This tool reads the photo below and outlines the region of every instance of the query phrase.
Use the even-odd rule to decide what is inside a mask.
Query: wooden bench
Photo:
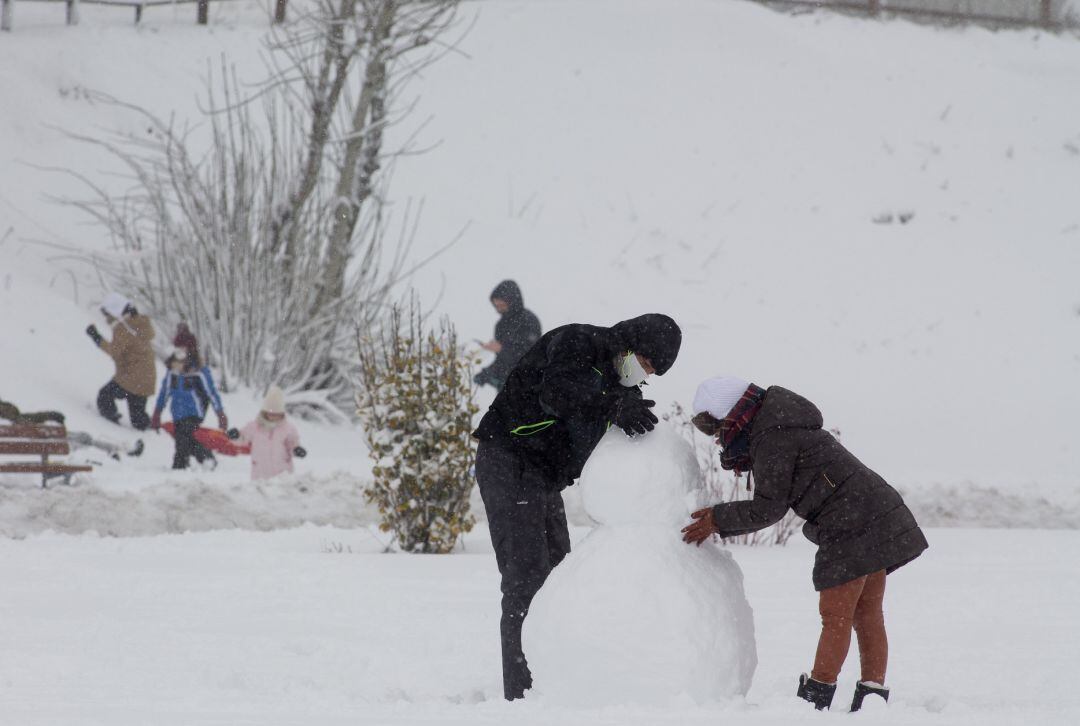
[[[69,454],[70,448],[65,427],[61,425],[43,424],[18,424],[14,425],[0,425],[0,455],[34,455],[40,457],[40,461],[20,461],[0,464],[0,473],[42,473],[42,487],[46,486],[50,478],[63,477],[66,484],[70,484],[70,478],[75,473],[92,471],[92,466],[51,463],[48,457]]]

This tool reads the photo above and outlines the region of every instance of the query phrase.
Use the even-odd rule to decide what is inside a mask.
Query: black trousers
[[[194,432],[199,428],[201,421],[197,416],[190,416],[174,422],[174,429],[175,449],[172,469],[184,469],[188,468],[190,456],[194,456],[197,461],[201,463],[213,455],[194,438]]]
[[[521,644],[522,625],[533,598],[551,571],[570,552],[570,540],[561,493],[548,483],[516,454],[482,441],[477,452],[476,475],[486,512],[497,563],[501,575],[502,607],[501,629],[504,695],[507,700],[520,699],[533,684]]]
[[[148,429],[151,422],[146,410],[147,401],[146,397],[136,395],[128,391],[115,382],[115,380],[110,380],[110,382],[100,390],[97,399],[97,405],[99,412],[102,416],[117,423],[120,417],[115,401],[119,399],[127,399],[129,417],[132,427],[140,431]]]

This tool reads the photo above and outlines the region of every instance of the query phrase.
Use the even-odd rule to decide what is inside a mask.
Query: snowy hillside
[[[473,221],[452,261],[425,271],[426,288],[446,280],[445,307],[457,320],[483,328],[484,281],[515,275],[546,325],[581,319],[607,323],[653,307],[674,315],[687,330],[685,349],[674,371],[649,389],[659,400],[687,400],[698,379],[731,371],[766,385],[780,383],[810,396],[860,457],[904,487],[936,483],[1077,491],[1080,460],[1074,411],[1080,408],[1080,213],[1073,201],[1080,190],[1080,42],[1032,31],[937,30],[901,22],[875,23],[825,13],[790,18],[745,2],[664,3],[560,4],[561,12],[542,12],[529,3],[482,6],[478,26],[465,43],[470,59],[452,58],[427,72],[421,91],[441,146],[401,167],[396,183],[428,200],[425,233],[433,241]]]
[[[394,198],[425,200],[417,255],[437,248],[468,227],[455,248],[418,273],[417,284],[470,337],[487,337],[495,318],[485,298],[498,279],[515,277],[546,327],[573,320],[607,323],[653,309],[671,313],[686,329],[686,344],[677,367],[649,390],[663,405],[687,398],[700,377],[724,371],[796,389],[816,401],[858,455],[908,492],[920,487],[930,501],[948,491],[976,492],[976,498],[1038,494],[1066,504],[1077,499],[1080,456],[1073,413],[1080,405],[1080,216],[1072,200],[1080,187],[1079,42],[1037,31],[942,30],[900,22],[879,23],[823,13],[789,17],[751,3],[702,2],[468,3],[462,25],[476,21],[454,52],[411,85],[419,110],[396,134],[409,136],[429,117],[416,142],[432,150],[398,162]],[[76,262],[43,244],[101,248],[101,231],[45,197],[77,192],[75,181],[34,167],[69,166],[89,175],[108,167],[57,131],[126,127],[132,120],[93,102],[89,89],[137,101],[158,112],[195,117],[200,74],[224,52],[246,77],[260,78],[265,13],[257,4],[222,5],[211,28],[192,27],[186,14],[158,8],[133,29],[126,15],[91,6],[77,29],[61,26],[54,7],[25,3],[16,30],[0,39],[0,72],[7,101],[0,110],[0,215],[6,380],[17,383],[23,406],[70,409],[85,429],[97,425],[88,407],[110,364],[81,337],[101,292]],[[335,463],[356,473],[367,465],[359,456]]]
[[[789,387],[813,399],[857,456],[903,490],[931,544],[925,554],[887,579],[890,704],[852,718],[908,726],[1070,726],[1080,721],[1076,611],[1080,546],[1080,160],[1080,37],[1029,30],[948,29],[814,12],[792,16],[738,0],[477,0],[463,3],[460,43],[408,88],[417,109],[390,140],[429,150],[397,161],[392,188],[395,211],[423,199],[416,258],[461,239],[415,276],[424,300],[455,321],[464,339],[489,338],[495,317],[486,296],[498,281],[512,276],[547,328],[571,321],[609,323],[654,309],[675,316],[686,333],[680,361],[647,389],[661,407],[689,401],[698,379],[722,372]],[[736,724],[774,726],[844,720],[859,666],[854,646],[840,675],[833,712],[820,714],[794,697],[796,677],[810,665],[821,622],[810,577],[816,549],[800,535],[784,547],[725,546],[723,556],[752,610],[757,666],[745,698],[696,698],[688,691],[656,705],[622,701],[570,708],[538,688],[521,701],[503,702],[499,650],[500,579],[478,495],[472,501],[481,520],[450,557],[391,554],[361,491],[372,467],[357,428],[296,421],[308,453],[293,475],[253,485],[246,459],[222,457],[217,470],[170,471],[172,439],[104,422],[93,405],[113,366],[85,337],[104,291],[81,255],[109,246],[101,230],[49,198],[78,195],[81,185],[57,167],[122,187],[114,164],[62,132],[143,131],[133,117],[97,101],[100,92],[197,122],[200,77],[225,58],[243,79],[260,80],[268,2],[211,3],[211,26],[193,26],[191,5],[149,7],[135,28],[129,10],[82,5],[80,26],[66,27],[60,3],[17,2],[15,32],[0,34],[0,397],[28,409],[61,409],[70,428],[126,447],[143,438],[143,455],[114,461],[92,447],[71,455],[96,467],[74,485],[40,489],[35,475],[0,475],[0,724],[402,724]],[[705,588],[667,597],[680,578],[631,577],[634,565],[675,568],[679,540],[649,547],[626,529],[616,533],[637,546],[607,551],[595,589],[563,589],[606,615],[605,628],[562,629],[556,616],[545,649],[561,658],[575,653],[569,632],[614,633],[603,646],[640,644],[620,632],[662,633],[661,618],[695,646],[622,662],[628,672],[727,647],[696,627],[703,611],[729,627]],[[574,557],[593,530],[574,487],[566,492]],[[242,425],[259,409],[255,391],[237,390],[223,396],[231,422]],[[628,688],[617,673],[597,672],[584,689],[598,698]],[[695,616],[671,617],[681,599],[693,603]],[[618,476],[609,491],[618,502],[628,477]]]

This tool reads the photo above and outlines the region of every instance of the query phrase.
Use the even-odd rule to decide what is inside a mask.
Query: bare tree
[[[335,205],[328,235],[328,251],[320,305],[341,295],[348,266],[355,253],[350,247],[365,204],[371,198],[382,163],[383,131],[388,123],[387,106],[394,93],[418,70],[438,57],[445,46],[437,40],[455,24],[458,0],[320,0],[293,25],[275,29],[271,57],[277,63],[271,83],[287,88],[293,99],[309,109],[308,139],[301,170],[290,193],[289,202],[280,209],[272,229],[274,249],[284,248],[286,264],[290,264],[302,230],[294,222],[310,201],[328,162],[333,168]],[[416,51],[429,47],[431,52],[416,55]]]
[[[262,387],[274,381],[290,389],[321,389],[343,401],[349,396],[344,370],[354,361],[352,331],[370,329],[384,314],[397,286],[415,268],[407,263],[415,218],[410,204],[396,216],[394,233],[385,200],[386,170],[394,155],[383,150],[384,130],[410,110],[394,107],[405,81],[452,46],[434,41],[453,26],[458,0],[318,0],[305,15],[275,29],[269,46],[270,78],[253,89],[240,83],[223,59],[221,72],[207,75],[206,124],[186,127],[141,108],[97,95],[97,100],[124,106],[144,120],[146,136],[75,137],[104,148],[127,167],[133,185],[121,195],[81,176],[93,193],[89,199],[72,201],[105,226],[114,241],[114,252],[95,259],[110,281],[129,290],[160,317],[187,320],[214,354],[226,380]]]

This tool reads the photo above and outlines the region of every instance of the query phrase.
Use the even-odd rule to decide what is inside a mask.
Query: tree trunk
[[[208,25],[208,12],[209,0],[198,0],[197,5],[197,24],[202,25]]]
[[[7,31],[12,31],[14,0],[0,0],[0,30]]]
[[[275,7],[274,23],[281,24],[285,22],[286,18],[286,14],[287,0],[276,0]]]
[[[336,202],[317,308],[321,309],[339,298],[342,292],[350,256],[350,243],[364,201],[370,196],[372,178],[378,167],[378,158],[381,148],[381,126],[384,114],[384,96],[386,89],[386,60],[390,50],[388,42],[396,14],[398,0],[383,0],[372,33],[369,58],[361,92],[350,126],[350,139],[346,145],[340,176],[335,188]]]
[[[352,55],[344,46],[344,26],[355,17],[356,0],[341,0],[339,12],[331,26],[321,61],[311,109],[312,118],[303,170],[288,204],[272,223],[270,249],[272,254],[276,254],[284,248],[283,275],[287,278],[291,277],[292,263],[296,255],[295,221],[317,187],[324,159],[330,129],[348,76]]]

